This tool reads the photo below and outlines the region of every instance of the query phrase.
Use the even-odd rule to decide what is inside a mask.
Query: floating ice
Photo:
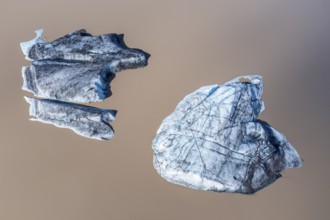
[[[108,140],[114,137],[114,130],[110,124],[114,119],[116,114],[116,110],[106,110],[72,103],[87,103],[101,101],[112,95],[110,83],[115,77],[116,73],[128,69],[132,69],[145,67],[148,63],[149,54],[139,49],[132,49],[127,47],[124,42],[124,34],[107,34],[96,36],[92,36],[83,29],[70,33],[51,42],[46,42],[42,36],[43,30],[41,29],[36,31],[36,38],[20,44],[23,53],[28,60],[32,60],[32,65],[22,68],[23,84],[22,89],[33,93],[34,95],[45,99],[44,100],[26,97],[26,101],[30,104],[30,115],[34,116],[33,120],[49,123],[59,127],[70,128],[80,135],[86,137],[101,140]]]
[[[261,97],[263,88],[262,77],[258,75],[249,75],[236,78],[222,85],[205,86],[188,95],[179,103],[174,112],[164,119],[153,141],[154,159],[154,167],[161,176],[170,182],[195,189],[222,192],[253,193],[269,185],[281,176],[280,172],[287,168],[300,167],[302,163],[297,151],[293,148],[284,136],[265,122],[257,119],[264,107]]]
[[[34,60],[31,65],[22,69],[23,81],[23,89],[32,92],[39,97],[79,103],[87,103],[101,101],[110,96],[111,96],[110,83],[116,73],[128,69],[140,68],[146,66],[150,55],[139,49],[132,49],[127,47],[124,42],[124,34],[106,34],[97,36],[93,36],[82,29],[66,35],[51,42],[47,42],[42,39],[42,30],[36,31],[37,35],[35,39],[20,44],[23,52],[29,60]]]

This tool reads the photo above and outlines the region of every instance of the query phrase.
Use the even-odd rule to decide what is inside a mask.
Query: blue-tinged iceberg
[[[164,119],[153,141],[154,159],[154,167],[161,176],[170,182],[195,189],[222,192],[233,192],[251,194],[269,185],[281,176],[280,172],[288,168],[300,167],[302,163],[299,155],[287,140],[285,136],[274,129],[267,123],[257,118],[264,109],[264,103],[261,98],[263,89],[262,77],[258,75],[249,75],[236,78],[222,85],[212,85],[203,87],[188,95],[179,103],[174,112]]]

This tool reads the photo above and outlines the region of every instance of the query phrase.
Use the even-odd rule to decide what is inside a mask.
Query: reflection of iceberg
[[[115,120],[116,111],[103,109],[76,104],[72,104],[59,101],[51,100],[42,100],[29,97],[25,97],[26,101],[30,104],[30,116],[35,117],[30,120],[40,121],[46,123],[52,124],[58,127],[65,128],[70,128],[78,134],[85,137],[102,140],[108,140],[113,138],[114,134],[113,127],[109,124]]]
[[[174,112],[164,119],[153,142],[154,156],[154,166],[161,176],[170,182],[196,189],[224,192],[253,193],[272,183],[281,176],[280,172],[287,168],[300,167],[302,163],[298,154],[282,134],[275,130],[267,123],[257,119],[264,107],[261,97],[263,88],[262,77],[257,75],[248,75],[250,76],[239,77],[222,85],[205,86],[188,95],[179,103]]]

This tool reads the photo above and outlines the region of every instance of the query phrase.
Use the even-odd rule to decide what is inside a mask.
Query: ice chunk
[[[154,167],[163,178],[170,182],[195,189],[223,192],[233,192],[249,194],[257,191],[272,183],[281,176],[280,172],[287,168],[300,167],[302,163],[297,151],[291,146],[284,135],[277,131],[264,121],[258,120],[258,116],[264,109],[264,104],[261,97],[263,89],[262,77],[258,75],[250,75],[236,78],[222,85],[205,86],[188,95],[179,103],[174,112],[164,119],[153,141],[154,159]]]

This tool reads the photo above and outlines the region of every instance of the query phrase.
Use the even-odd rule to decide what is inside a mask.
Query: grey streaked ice
[[[77,31],[70,33],[51,42],[46,42],[42,37],[42,30],[36,31],[36,38],[30,41],[21,43],[21,47],[24,54],[28,60],[32,60],[32,65],[22,68],[23,84],[23,89],[32,92],[38,97],[78,103],[87,103],[101,101],[112,95],[110,83],[114,78],[116,73],[128,69],[142,68],[148,64],[149,54],[139,49],[134,49],[128,48],[124,42],[124,34],[108,34],[93,36],[82,29]]]
[[[261,98],[263,89],[262,77],[258,75],[248,75],[231,80],[221,85],[217,84],[203,87],[185,97],[177,106],[173,113],[164,119],[153,141],[154,159],[154,167],[161,176],[170,182],[195,189],[222,192],[231,192],[247,194],[253,193],[271,184],[281,176],[281,172],[288,168],[300,167],[302,162],[297,152],[287,140],[285,136],[273,128],[267,123],[257,118],[264,109],[264,103]]]
[[[111,140],[114,136],[114,131],[110,123],[114,121],[117,110],[109,110],[86,106],[74,103],[87,103],[101,101],[112,95],[110,83],[115,77],[118,72],[128,69],[134,69],[146,66],[148,63],[149,54],[139,49],[133,49],[126,46],[123,34],[107,34],[96,36],[91,35],[83,29],[70,33],[51,42],[47,42],[42,36],[43,30],[41,29],[36,31],[36,37],[29,41],[21,43],[21,48],[26,59],[32,61],[31,65],[22,68],[23,84],[22,89],[31,92],[36,96],[45,99],[38,99],[27,97],[25,99],[30,105],[30,116],[33,116],[32,120],[35,120],[52,124],[58,127],[70,128],[80,135],[86,137],[101,140]]]
[[[117,110],[110,110],[97,108],[78,104],[73,104],[60,101],[52,100],[43,100],[29,97],[25,97],[26,101],[30,104],[30,108],[29,112],[32,117],[31,120],[52,124],[58,127],[71,129],[78,134],[82,136],[94,139],[103,140],[111,140],[114,136],[114,131],[109,122],[114,122]]]

